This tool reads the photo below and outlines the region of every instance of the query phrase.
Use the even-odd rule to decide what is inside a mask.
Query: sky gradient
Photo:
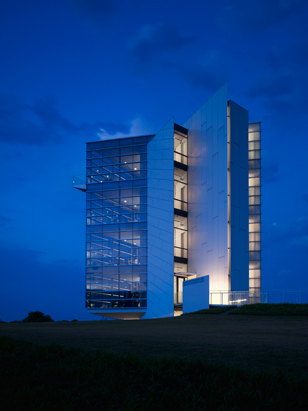
[[[97,319],[84,309],[85,211],[85,194],[72,188],[72,176],[84,174],[85,160],[85,142],[116,136],[155,134],[174,116],[177,124],[183,124],[223,83],[228,82],[229,98],[248,110],[250,122],[262,121],[262,203],[263,239],[262,286],[264,291],[276,289],[308,289],[308,275],[306,261],[308,250],[308,169],[307,165],[308,25],[308,3],[302,0],[218,1],[177,1],[55,0],[51,2],[13,0],[0,2],[0,121],[1,175],[0,234],[1,256],[0,317],[3,321],[22,320],[29,311],[39,310],[55,319]]]

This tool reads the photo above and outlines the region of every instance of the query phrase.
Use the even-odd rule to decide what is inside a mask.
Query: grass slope
[[[285,303],[281,304],[256,304],[246,305],[242,306],[232,312],[228,315],[250,315],[273,316],[308,316],[308,304],[298,304]]]
[[[199,310],[197,311],[185,314],[184,315],[204,314],[221,314],[236,307],[232,306],[210,306],[210,308],[208,309]]]
[[[163,360],[141,360],[137,358],[71,348],[65,348],[58,345],[38,345],[5,337],[0,337],[0,378],[2,382],[0,386],[1,410],[32,410],[160,410],[299,410],[308,409],[308,398],[306,394],[308,379],[296,379],[289,376],[268,373],[258,374],[247,373],[225,366],[213,366],[200,361]]]

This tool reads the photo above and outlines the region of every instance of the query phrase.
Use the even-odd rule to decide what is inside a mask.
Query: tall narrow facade
[[[227,98],[227,87],[224,86],[181,126],[174,123],[173,118],[155,135],[99,141],[87,144],[87,170],[86,185],[75,185],[86,192],[87,206],[86,307],[91,313],[114,318],[154,318],[177,315],[183,310],[183,281],[209,275],[210,304],[229,304],[235,293],[246,293],[247,298],[257,301],[261,290],[261,179],[260,123],[249,124],[247,111]]]

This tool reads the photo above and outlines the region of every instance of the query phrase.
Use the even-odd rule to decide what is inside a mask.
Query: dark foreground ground
[[[162,358],[190,360],[199,360],[215,365],[226,364],[250,372],[282,372],[298,377],[308,377],[308,317],[289,317],[285,316],[275,317],[216,315],[197,315],[154,320],[132,321],[111,321],[36,323],[20,323],[0,324],[0,336],[8,336],[42,344],[56,343],[68,347],[73,347],[94,350],[100,349],[104,352],[136,356],[140,359],[155,358]]]

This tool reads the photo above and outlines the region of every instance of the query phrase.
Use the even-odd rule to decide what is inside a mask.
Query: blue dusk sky
[[[85,160],[85,143],[107,137],[156,134],[173,115],[180,126],[224,83],[228,82],[229,98],[248,110],[250,122],[262,121],[263,266],[262,277],[263,290],[308,288],[307,256],[308,252],[308,169],[307,164],[308,142],[307,134],[308,58],[308,2],[303,0],[258,0],[177,1],[171,0],[60,0],[47,1],[35,0],[1,0],[0,5],[0,47],[1,53],[0,104],[1,183],[0,229],[1,257],[0,318],[7,321],[24,319],[29,311],[39,310],[55,319],[99,319],[87,313],[84,300],[85,226],[85,194],[72,188],[72,176],[84,174]]]

